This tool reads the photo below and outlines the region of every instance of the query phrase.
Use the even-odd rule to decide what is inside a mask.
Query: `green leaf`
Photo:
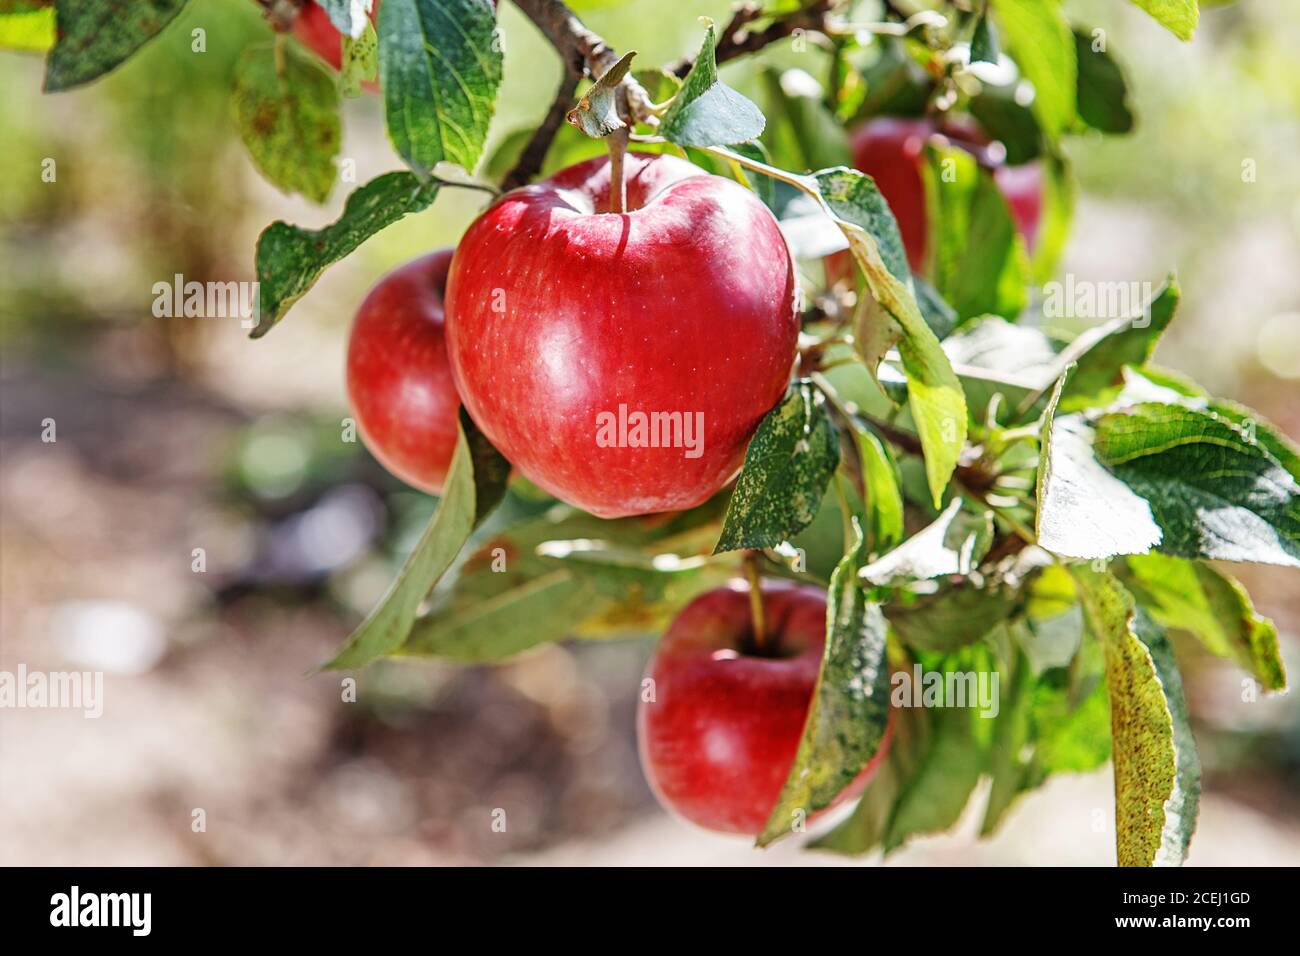
[[[1185,808],[1178,792],[1178,752],[1169,694],[1181,703],[1181,688],[1164,685],[1166,665],[1157,666],[1151,649],[1135,630],[1135,610],[1132,598],[1112,575],[1073,567],[1090,628],[1104,646],[1106,679],[1110,700],[1116,804],[1117,859],[1120,866],[1150,866],[1160,857],[1171,855],[1191,837]],[[1168,652],[1143,629],[1162,657]],[[1172,821],[1165,808],[1174,797]],[[1184,755],[1184,768],[1188,767],[1188,757]]]
[[[336,657],[325,666],[333,669],[356,668],[400,650],[407,640],[422,602],[459,554],[470,535],[503,496],[510,465],[487,441],[462,409],[457,445],[447,476],[444,492],[430,523],[382,600],[351,636]]]
[[[52,5],[34,4],[28,6],[19,3],[16,7],[0,10],[0,49],[10,49],[31,52],[46,52],[56,43],[56,11]]]
[[[993,537],[992,515],[988,512],[977,515],[963,509],[962,498],[954,498],[935,521],[880,558],[861,569],[862,580],[877,586],[882,586],[959,574],[969,574],[987,552]]]
[[[1017,798],[1026,788],[1029,771],[1028,763],[1022,759],[1022,753],[1029,746],[1033,736],[1032,708],[1034,683],[1032,671],[1027,660],[1021,655],[1015,659],[1011,681],[1002,683],[1005,690],[998,717],[990,764],[991,786],[980,833],[982,837],[991,835]]]
[[[1151,656],[1171,719],[1176,769],[1174,788],[1164,806],[1165,821],[1161,836],[1161,847],[1154,861],[1156,866],[1179,866],[1184,863],[1197,822],[1201,784],[1201,767],[1192,732],[1180,674],[1171,644],[1163,631],[1141,608],[1137,608],[1132,631],[1146,647]]]
[[[1145,11],[1181,40],[1187,41],[1191,39],[1198,24],[1199,12],[1196,0],[1131,0],[1134,4]]]
[[[713,25],[709,21],[704,42],[697,58],[661,122],[658,132],[669,141],[681,146],[707,147],[727,145],[756,139],[763,131],[766,121],[758,107],[742,95],[719,80],[715,56],[715,36]]]
[[[1064,392],[1061,406],[1066,412],[1092,405],[1109,390],[1116,388],[1123,382],[1123,370],[1126,365],[1141,366],[1149,360],[1161,336],[1175,316],[1181,297],[1181,288],[1172,275],[1138,316],[1120,316],[1084,332],[1062,351],[1059,361],[1061,367],[1076,361],[1077,368]],[[1059,301],[1069,287],[1055,282],[1049,289],[1046,307],[1050,314],[1062,314],[1063,303]]]
[[[1029,263],[1023,240],[1019,235],[1005,198],[989,172],[980,168],[969,152],[956,148],[928,148],[925,173],[930,225],[930,252],[936,289],[962,320],[990,313],[1014,320],[1025,309]]]
[[[60,2],[57,6],[57,40],[47,59],[44,92],[65,91],[94,80],[115,68],[131,56],[144,44],[163,30],[184,8],[187,0],[80,0],[80,2]]]
[[[1100,558],[1120,554],[1144,554],[1153,549],[1176,556],[1300,566],[1300,483],[1246,430],[1212,411],[1148,402],[1118,409],[1091,421],[1080,414],[1060,417],[1047,430],[1039,486],[1039,545],[1069,558]]]
[[[320,230],[307,230],[278,220],[266,228],[257,241],[256,268],[259,284],[259,323],[252,333],[255,338],[268,332],[295,302],[312,287],[327,266],[347,256],[374,234],[408,214],[425,210],[433,201],[441,184],[436,181],[422,186],[412,174],[404,171],[385,173],[354,191],[348,198],[341,218]]]
[[[604,72],[579,100],[578,104],[566,114],[566,120],[592,138],[600,139],[627,125],[618,114],[616,94],[618,86],[629,72],[632,60],[636,55],[635,51],[630,51]]]
[[[1262,445],[1300,483],[1300,449],[1283,433],[1254,410],[1235,402],[1211,397],[1195,385],[1149,366],[1140,370],[1128,366],[1123,371],[1124,386],[1114,403],[1118,405],[1128,405],[1151,401],[1185,405],[1186,407],[1210,411],[1240,427],[1244,432]]]
[[[1124,75],[1118,64],[1105,49],[1097,50],[1090,34],[1076,29],[1074,34],[1078,64],[1077,108],[1080,118],[1091,127],[1106,133],[1121,134],[1130,132],[1134,122],[1128,101],[1128,91]]]
[[[727,509],[723,529],[714,553],[746,548],[773,548],[812,522],[829,481],[839,462],[839,441],[827,412],[825,397],[807,381],[795,382],[782,402],[763,419],[747,450],[744,465]]]
[[[921,709],[895,708],[889,750],[873,776],[852,814],[838,826],[809,844],[810,848],[860,856],[880,846],[886,837],[895,806],[925,757],[925,749],[929,739],[928,715]]]
[[[1286,686],[1285,668],[1279,651],[1277,630],[1272,621],[1257,614],[1246,591],[1238,581],[1206,564],[1157,554],[1127,557],[1124,582],[1143,607],[1164,627],[1186,631],[1194,635],[1215,655],[1234,661],[1270,690],[1283,690]]]
[[[886,617],[900,639],[909,646],[918,650],[945,653],[980,640],[1006,621],[1017,603],[1017,594],[1010,588],[990,585],[981,587],[969,582],[961,582],[929,594],[923,594],[908,603],[892,602],[884,607]]]
[[[985,84],[982,92],[970,99],[969,109],[987,135],[1003,144],[1006,150],[1006,164],[1019,165],[1038,159],[1043,153],[1043,132],[1032,109],[1016,100],[1016,85],[994,86]]]
[[[908,381],[908,404],[923,448],[927,480],[934,504],[938,507],[966,440],[967,412],[961,385],[940,345],[939,339],[924,319],[911,289],[911,276],[895,219],[871,178],[855,170],[838,168],[820,171],[809,176],[848,239],[855,259],[862,269],[873,296],[894,321],[896,329],[858,328],[855,335],[860,353],[874,375],[876,367],[875,345],[864,348],[864,343],[882,344],[896,339]]]
[[[978,738],[976,711],[952,706],[941,706],[928,711],[929,735],[928,745],[917,771],[902,788],[882,843],[886,852],[896,849],[912,836],[947,830],[958,821],[984,770],[989,748]]]
[[[1032,108],[1047,136],[1053,141],[1072,128],[1077,118],[1077,61],[1073,35],[1057,0],[992,0],[991,4],[1003,39],[1024,76],[1033,85],[1035,93]]]
[[[829,804],[857,777],[880,748],[891,714],[888,693],[890,671],[886,657],[886,623],[878,605],[870,602],[857,574],[864,557],[865,542],[855,518],[856,543],[833,573],[828,593],[827,634],[821,668],[796,756],[779,798],[756,844],[764,847],[792,830],[792,820],[802,821]]]
[[[401,647],[400,655],[445,658],[464,663],[484,663],[508,657],[531,647],[566,638],[581,619],[603,608],[609,600],[599,596],[590,582],[582,580],[568,570],[557,570],[532,579],[521,585],[471,605],[459,607],[415,621],[408,641]]]
[[[867,512],[869,532],[869,553],[879,553],[890,550],[904,539],[904,505],[896,467],[884,444],[875,432],[855,420],[852,424],[862,470],[863,496]]]
[[[327,13],[331,22],[343,36],[355,39],[361,37],[369,24],[369,16],[375,0],[316,0],[317,4]]]
[[[973,63],[980,62],[997,63],[999,56],[999,51],[995,31],[986,13],[979,16],[972,37],[969,54],[969,62]]]
[[[378,73],[378,37],[372,24],[367,20],[361,34],[355,39],[344,34],[339,84],[344,96],[355,97],[360,95],[363,83],[376,80]]]
[[[386,0],[380,7],[378,22],[380,72],[389,136],[396,151],[423,182],[437,163],[447,161],[472,171],[484,147],[502,74],[502,51],[496,29],[495,9],[491,0]]]
[[[1158,550],[1172,555],[1300,566],[1300,485],[1251,434],[1215,413],[1150,402],[1103,415],[1097,423],[1095,449],[1099,462],[1150,504],[1152,516],[1164,533]]]
[[[338,91],[332,77],[308,54],[295,44],[259,45],[246,51],[237,65],[233,101],[238,130],[258,169],[268,181],[286,193],[298,192],[318,204],[326,201],[336,177],[334,159],[342,143]]]

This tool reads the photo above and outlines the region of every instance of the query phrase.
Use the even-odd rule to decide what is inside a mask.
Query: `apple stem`
[[[763,553],[759,550],[748,550],[744,556],[743,561],[746,577],[749,583],[749,595],[754,643],[755,649],[761,652],[765,649],[767,641],[765,615],[762,597],[760,564]]]
[[[624,127],[608,135],[606,141],[610,156],[610,181],[609,212],[620,215],[626,211],[626,183],[624,171],[624,160],[629,143],[630,127]]]

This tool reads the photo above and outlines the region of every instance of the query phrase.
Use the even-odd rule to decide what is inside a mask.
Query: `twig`
[[[588,29],[561,0],[514,0],[516,6],[534,23],[560,55],[565,71],[554,101],[541,125],[534,133],[519,159],[503,180],[503,189],[508,190],[524,185],[537,175],[575,97],[579,81],[585,76],[594,78],[602,75],[618,61],[618,54],[597,34]],[[630,74],[619,83],[617,97],[620,115],[630,125],[651,115],[649,95]]]
[[[553,102],[543,122],[535,131],[513,167],[502,181],[502,190],[507,191],[527,184],[539,173],[555,137],[565,121],[565,116],[571,107],[576,94],[579,77],[566,69]]]
[[[750,31],[745,27],[764,16],[763,10],[756,3],[746,2],[736,8],[730,21],[720,33],[714,59],[720,64],[744,55],[756,52],[773,43],[789,37],[797,30],[822,30],[836,0],[818,0],[806,7],[777,17],[764,30]],[[693,58],[684,58],[666,69],[680,78],[685,77],[693,65]]]

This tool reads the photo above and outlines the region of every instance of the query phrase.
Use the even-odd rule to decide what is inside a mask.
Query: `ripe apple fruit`
[[[935,124],[927,119],[880,117],[861,124],[853,132],[850,139],[855,168],[872,176],[895,216],[911,269],[916,272],[922,271],[927,247],[928,222],[924,182],[921,171],[925,143],[936,130]],[[1035,246],[1043,201],[1044,179],[1041,163],[1031,162],[1016,166],[998,165],[993,169],[994,180],[1007,202],[1017,228],[1031,252]],[[956,145],[966,148],[987,146],[990,140],[972,117],[961,115],[947,118],[939,130]],[[830,282],[851,276],[851,262],[848,253],[835,253],[827,259],[827,277]]]
[[[457,442],[459,400],[449,364],[445,340],[443,298],[453,249],[443,249],[416,259],[387,274],[373,287],[357,311],[350,337],[347,358],[347,390],[360,432],[367,447],[390,472],[414,487],[439,495]]]
[[[796,276],[785,241],[772,214],[748,189],[671,156],[631,153],[625,159],[627,212],[609,213],[609,158],[592,159],[501,197],[469,227],[453,258],[446,297],[448,350],[458,390],[471,417],[492,443],[531,481],[563,501],[606,518],[688,509],[706,501],[735,474],[758,423],[781,398],[790,378],[800,323],[795,304]]]
[[[748,586],[741,582],[703,594],[691,602],[670,625],[646,671],[653,683],[654,700],[641,700],[638,709],[638,738],[642,767],[661,804],[678,815],[707,829],[755,836],[761,831],[776,803],[794,760],[819,673],[826,628],[826,599],[823,591],[786,582],[764,581],[762,591],[767,636],[764,648],[755,647]],[[887,752],[893,727],[892,713],[881,746],[855,781],[836,799],[836,804],[864,789]]]
[[[926,143],[933,130],[933,125],[927,120],[890,117],[879,117],[859,126],[851,133],[850,142],[855,167],[871,176],[894,214],[912,270],[919,272],[923,266],[926,248],[927,228],[925,191],[921,171],[921,164]]]
[[[293,32],[298,40],[322,58],[336,71],[342,68],[342,35],[333,24],[325,10],[312,0],[308,0],[301,8],[293,21]],[[369,15],[372,24],[376,22],[380,0],[375,0]],[[378,89],[377,84],[369,81],[362,85],[369,89]]]

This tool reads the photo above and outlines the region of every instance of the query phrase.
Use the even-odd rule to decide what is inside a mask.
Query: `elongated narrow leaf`
[[[854,432],[862,468],[863,492],[869,522],[868,553],[879,553],[893,549],[904,537],[904,504],[896,467],[881,439],[870,428],[855,424]]]
[[[856,543],[833,573],[828,593],[827,632],[821,669],[793,765],[776,805],[757,842],[762,847],[792,831],[792,821],[803,822],[808,816],[829,805],[861,772],[881,746],[891,712],[888,694],[890,671],[886,655],[886,623],[878,605],[868,602],[866,590],[857,578],[865,553],[865,543],[855,518]]]
[[[1201,783],[1201,767],[1193,736],[1180,673],[1170,642],[1162,629],[1141,608],[1137,608],[1132,631],[1149,651],[1170,714],[1176,767],[1174,787],[1164,805],[1165,821],[1161,833],[1160,848],[1153,863],[1158,866],[1180,866],[1185,861],[1198,818]]]
[[[380,5],[378,20],[380,73],[389,136],[397,152],[423,182],[437,163],[447,161],[472,171],[484,147],[502,75],[503,51],[496,30],[495,8],[491,0],[386,0]]]
[[[1234,661],[1270,690],[1283,690],[1286,686],[1285,668],[1279,651],[1277,630],[1272,621],[1258,614],[1241,584],[1233,578],[1204,563],[1156,554],[1127,557],[1125,584],[1158,622],[1167,628],[1184,630],[1194,635],[1215,655]]]
[[[986,723],[974,711],[947,704],[927,712],[929,737],[924,756],[915,773],[901,790],[883,840],[883,849],[888,852],[902,846],[910,837],[947,830],[958,821],[982,775],[988,758],[988,747],[979,738],[979,723]]]
[[[503,497],[510,464],[488,443],[462,409],[457,445],[437,510],[399,574],[381,601],[349,638],[344,647],[326,667],[338,669],[360,667],[376,659],[399,651],[407,641],[422,601],[453,562],[475,528]]]
[[[715,54],[715,34],[713,26],[709,22],[701,50],[660,124],[658,132],[671,142],[681,146],[705,147],[730,145],[756,139],[763,131],[766,121],[757,106],[718,78]]]
[[[885,347],[896,340],[908,380],[908,403],[923,447],[927,480],[934,504],[938,507],[964,446],[967,430],[967,410],[962,387],[938,339],[922,315],[911,288],[910,274],[896,221],[872,179],[856,170],[839,168],[820,171],[809,177],[844,231],[856,261],[863,270],[873,296],[898,327],[856,329],[857,347],[873,373]]]
[[[77,0],[57,3],[57,40],[47,59],[44,87],[45,92],[65,91],[89,82],[112,70],[132,55],[145,43],[161,32],[185,7],[187,0]]]
[[[807,526],[815,516],[828,483],[839,462],[839,441],[827,412],[825,397],[809,383],[800,381],[793,386],[783,401],[764,418],[746,453],[744,466],[731,497],[715,553],[738,549],[775,547]]]
[[[269,44],[250,48],[242,55],[236,70],[233,104],[240,135],[261,174],[271,183],[286,193],[297,192],[320,204],[328,197],[336,177],[334,159],[341,144],[340,98],[334,79],[308,54],[295,44],[282,44],[278,50]]]
[[[357,39],[365,31],[374,0],[315,0],[328,15],[331,22],[342,35]]]
[[[1110,699],[1116,808],[1117,859],[1120,866],[1151,866],[1162,853],[1171,854],[1182,837],[1175,832],[1166,837],[1166,805],[1175,795],[1177,783],[1177,754],[1171,706],[1151,651],[1135,631],[1135,610],[1132,598],[1112,575],[1075,567],[1074,572],[1091,630],[1102,642],[1105,652],[1106,678]]]
[[[391,172],[380,176],[354,191],[348,198],[342,215],[337,221],[319,230],[309,230],[278,221],[266,228],[257,241],[256,268],[259,284],[259,322],[251,335],[256,338],[262,336],[279,321],[290,306],[311,288],[327,266],[347,256],[374,234],[408,214],[425,210],[437,195],[439,184],[435,181],[423,186],[409,172]]]
[[[929,715],[922,709],[895,708],[889,749],[851,815],[836,827],[809,844],[810,848],[850,855],[861,855],[879,848],[886,838],[896,804],[925,759],[929,738]]]
[[[1034,86],[1033,110],[1049,139],[1055,139],[1072,127],[1077,119],[1077,71],[1075,41],[1058,0],[992,0],[991,4],[1002,38],[1025,78]]]
[[[479,663],[499,660],[540,644],[558,640],[568,636],[582,619],[602,609],[609,600],[600,598],[592,585],[567,570],[557,570],[472,605],[417,620],[411,630],[409,639],[400,650],[401,656],[434,656],[469,663]]]
[[[957,313],[960,320],[990,314],[1016,319],[1025,307],[1029,262],[1024,242],[1018,234],[1008,203],[988,170],[981,169],[969,153],[957,148],[929,148],[924,169],[927,194],[932,201],[927,204],[933,277],[939,294]]]
[[[1187,41],[1191,39],[1198,24],[1199,14],[1197,0],[1131,0],[1134,4],[1148,13],[1158,22],[1181,40]]]

